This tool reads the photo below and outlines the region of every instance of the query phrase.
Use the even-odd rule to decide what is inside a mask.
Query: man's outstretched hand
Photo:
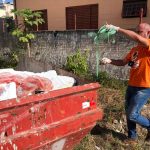
[[[120,27],[115,26],[110,24],[106,24],[105,27],[109,30],[113,29],[117,31],[118,31]]]

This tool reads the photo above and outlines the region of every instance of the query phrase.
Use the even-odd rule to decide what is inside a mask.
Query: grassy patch
[[[149,146],[144,143],[144,139],[147,131],[139,126],[137,126],[137,131],[139,135],[139,141],[137,145],[136,146],[130,145],[125,145],[123,141],[126,137],[127,133],[126,120],[124,108],[124,98],[125,92],[127,85],[127,81],[123,81],[111,78],[106,72],[102,72],[100,73],[99,74],[99,78],[92,77],[94,81],[98,81],[101,85],[101,87],[98,92],[99,96],[98,103],[98,107],[102,108],[104,112],[104,117],[102,118],[104,119],[99,122],[97,122],[97,124],[85,138],[81,141],[79,145],[76,145],[75,149],[73,150],[150,150],[150,146]],[[141,112],[145,115],[150,112],[149,111],[150,105],[148,105],[146,110]]]

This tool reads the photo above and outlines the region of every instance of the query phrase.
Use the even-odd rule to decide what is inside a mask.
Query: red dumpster
[[[0,146],[1,150],[31,150],[36,149],[43,150],[71,150],[95,125],[97,120],[102,120],[102,112],[97,106],[97,91],[100,86],[97,82],[88,84],[67,88],[51,91],[47,93],[38,94],[18,99],[5,100],[0,102]]]

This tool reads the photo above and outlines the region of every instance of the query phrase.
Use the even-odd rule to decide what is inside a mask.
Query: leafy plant
[[[27,44],[28,54],[30,57],[30,44],[29,46],[30,40],[35,38],[35,36],[32,31],[34,25],[35,26],[38,28],[38,25],[44,23],[44,21],[42,17],[41,16],[42,13],[38,11],[33,12],[31,9],[23,9],[21,10],[15,10],[11,11],[18,17],[16,18],[20,18],[23,20],[19,20],[19,24],[17,24],[17,26],[13,29],[12,34],[12,35],[17,37],[20,42],[25,43]]]
[[[15,51],[9,51],[11,52],[0,53],[0,69],[5,68],[15,68],[17,66],[19,59],[18,54],[19,56],[19,52]]]
[[[12,32],[13,29],[14,31],[15,26],[15,22],[13,18],[11,17],[6,16],[5,19],[5,23],[7,30],[7,32]]]
[[[66,62],[65,67],[68,71],[72,71],[74,73],[78,75],[85,75],[89,72],[87,59],[88,55],[88,51],[87,51],[80,53],[82,52],[78,49],[76,53],[67,57],[67,61]]]
[[[38,11],[34,12],[30,9],[24,9],[20,10],[13,10],[13,13],[18,17],[22,17],[20,18],[24,21],[20,22],[19,23],[16,28],[12,31],[12,35],[13,35],[19,38],[19,42],[20,41],[25,43],[26,41],[28,44],[29,40],[34,39],[34,37],[35,37],[33,33],[31,33],[32,29],[32,26],[37,26],[38,28],[38,24],[42,24],[44,21],[42,17],[41,19],[41,12]]]

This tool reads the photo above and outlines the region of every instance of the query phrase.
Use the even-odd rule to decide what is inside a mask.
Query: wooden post
[[[141,8],[140,11],[140,19],[139,24],[143,22],[142,18],[143,20],[143,8]]]
[[[30,43],[27,43],[27,54],[30,59],[31,55]]]
[[[75,12],[75,31],[76,29],[76,25],[77,27],[76,21],[77,17]]]
[[[38,31],[38,24],[36,27],[37,29],[36,30]]]
[[[2,24],[3,32],[5,32],[5,20],[6,19],[2,18]]]

